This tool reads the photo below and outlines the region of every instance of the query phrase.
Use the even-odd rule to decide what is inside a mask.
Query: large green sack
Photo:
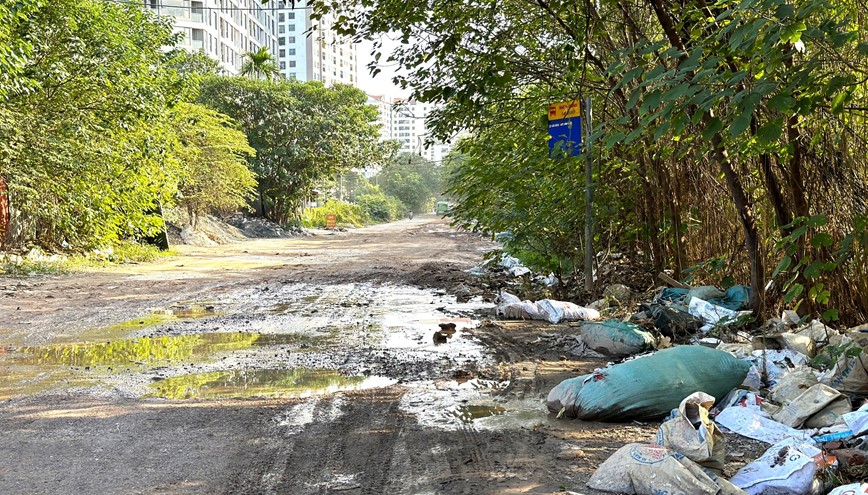
[[[618,422],[639,419],[659,419],[669,414],[671,410],[677,408],[683,399],[694,392],[703,391],[719,400],[744,381],[750,366],[748,362],[737,359],[729,353],[701,346],[679,346],[593,372],[593,374],[566,380],[554,388],[548,396],[547,403],[550,410],[570,418]]]
[[[632,323],[615,320],[611,320],[593,323],[586,323],[581,326],[581,334],[583,343],[595,351],[608,356],[623,357],[634,355],[651,350],[656,343],[653,335]]]

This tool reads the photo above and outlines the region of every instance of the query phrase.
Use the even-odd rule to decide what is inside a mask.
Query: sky
[[[386,51],[381,58],[381,63],[380,67],[381,71],[377,76],[372,78],[368,69],[367,64],[373,60],[373,58],[370,53],[373,42],[367,41],[359,44],[358,53],[360,62],[358,72],[360,88],[370,95],[384,95],[391,98],[400,98],[409,96],[409,90],[402,90],[391,82],[391,79],[395,73],[395,67],[384,62],[388,55]],[[390,40],[386,39],[384,43],[384,51],[397,44]]]

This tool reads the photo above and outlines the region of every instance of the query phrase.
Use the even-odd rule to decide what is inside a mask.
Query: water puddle
[[[496,405],[463,405],[454,410],[448,411],[447,414],[454,417],[463,423],[470,424],[476,420],[493,416],[505,414],[506,410],[504,407]]]
[[[146,396],[161,397],[172,399],[199,399],[264,397],[305,397],[343,391],[385,387],[397,383],[397,380],[376,376],[345,376],[334,370],[300,368],[302,369],[248,369],[197,373],[169,378],[150,385],[152,391]]]
[[[187,335],[144,337],[96,343],[78,343],[16,348],[12,347],[4,348],[6,357],[1,359],[9,359],[12,363],[22,365],[67,366],[90,368],[95,367],[128,366],[134,365],[146,366],[184,362],[218,353],[235,351],[257,346],[299,346],[308,347],[323,346],[334,339],[330,335],[314,336],[299,334],[266,334],[235,332],[213,332]]]

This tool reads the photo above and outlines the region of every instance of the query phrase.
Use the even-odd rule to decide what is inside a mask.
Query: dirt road
[[[152,263],[57,277],[0,280],[0,494],[433,494],[594,493],[583,486],[593,469],[623,443],[651,438],[656,424],[611,425],[554,420],[541,401],[553,384],[604,363],[564,359],[546,337],[571,331],[570,327],[487,321],[493,317],[492,291],[465,273],[493,246],[483,238],[450,229],[444,221],[428,216],[370,228],[301,238],[258,240],[212,248],[182,247],[179,257]],[[434,342],[433,333],[444,322],[455,323],[458,331],[444,342]]]

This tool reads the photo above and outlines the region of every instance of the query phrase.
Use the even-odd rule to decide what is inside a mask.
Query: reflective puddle
[[[376,376],[343,376],[336,370],[314,369],[242,369],[191,374],[169,378],[149,385],[153,391],[146,396],[183,399],[201,398],[205,399],[224,398],[271,397],[303,397],[343,391],[385,387],[397,383],[397,380]]]
[[[475,420],[492,416],[505,414],[506,410],[504,407],[495,405],[463,405],[454,410],[447,413],[456,418],[463,423],[468,424],[473,423]]]
[[[330,336],[312,336],[300,334],[266,334],[235,332],[214,332],[197,334],[173,336],[146,337],[95,343],[80,343],[16,348],[8,347],[4,350],[12,363],[23,365],[69,366],[89,368],[93,367],[126,366],[133,365],[146,366],[177,363],[218,353],[241,350],[256,346],[277,346],[281,345],[304,346],[325,345],[334,339]]]

